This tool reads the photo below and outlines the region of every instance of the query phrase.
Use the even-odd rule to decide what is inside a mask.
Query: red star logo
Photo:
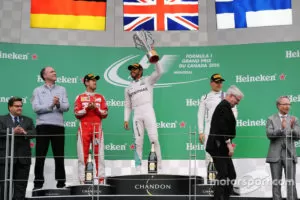
[[[185,128],[186,124],[183,120],[181,123],[180,121],[180,128]]]
[[[35,143],[34,142],[30,142],[30,147],[33,148],[35,147]]]
[[[38,58],[37,54],[33,54],[32,56],[32,60],[36,60]]]
[[[135,149],[135,145],[133,144],[131,144],[130,147],[131,150],[134,150]]]
[[[285,80],[286,76],[286,75],[282,73],[279,77],[281,81],[282,80]]]

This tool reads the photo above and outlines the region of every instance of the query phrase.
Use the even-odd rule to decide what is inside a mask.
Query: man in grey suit
[[[29,174],[31,162],[31,156],[30,139],[34,137],[36,134],[33,122],[34,121],[30,118],[22,115],[22,99],[17,97],[13,97],[9,99],[8,104],[9,113],[6,115],[0,117],[0,199],[4,199],[4,186],[5,162],[9,162],[9,160],[6,160],[6,151],[7,129],[14,134],[14,145],[13,178],[13,200],[24,200],[25,198],[26,190]],[[11,139],[8,144],[11,145]]]
[[[297,200],[297,195],[295,178],[297,158],[295,147],[295,141],[300,139],[300,131],[299,122],[297,118],[289,114],[290,106],[290,99],[286,96],[282,96],[277,99],[276,104],[279,112],[269,117],[267,121],[266,130],[267,136],[270,141],[270,144],[266,161],[268,163],[270,163],[271,174],[272,178],[272,191],[274,200],[281,200],[282,198],[281,192],[282,174],[282,169],[284,169],[287,183],[287,200]]]

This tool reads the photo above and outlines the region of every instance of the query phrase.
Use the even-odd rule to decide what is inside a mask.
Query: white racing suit
[[[206,147],[206,145],[208,137],[210,130],[211,119],[216,107],[225,97],[226,93],[222,91],[217,92],[213,91],[210,91],[209,93],[202,96],[200,102],[198,112],[198,127],[199,133],[205,133],[204,150]],[[211,158],[211,156],[206,151],[206,168]],[[232,108],[235,117],[236,119],[238,114],[236,106]]]
[[[129,121],[131,111],[134,110],[133,124],[135,144],[135,167],[141,166],[142,158],[142,154],[144,138],[144,131],[146,128],[148,135],[149,139],[151,143],[154,142],[154,145],[157,156],[158,162],[157,164],[159,169],[161,168],[161,153],[156,122],[156,118],[155,113],[153,107],[153,90],[154,84],[158,81],[162,74],[162,69],[159,63],[157,63],[154,71],[151,75],[132,82],[130,84],[125,90],[125,100],[124,121]]]

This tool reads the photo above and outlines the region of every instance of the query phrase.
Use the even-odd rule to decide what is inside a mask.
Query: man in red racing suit
[[[93,143],[92,148],[94,153],[94,157],[96,166],[96,178],[94,175],[94,184],[103,183],[105,175],[104,150],[104,141],[102,127],[102,119],[106,118],[108,113],[107,112],[108,110],[105,99],[102,95],[95,93],[96,87],[96,82],[100,77],[93,74],[89,74],[84,77],[84,83],[87,91],[77,96],[75,101],[74,108],[75,115],[77,119],[79,119],[80,123],[78,131],[77,147],[78,159],[78,174],[80,183],[83,184],[85,180],[85,168],[87,161],[88,156],[91,142]]]

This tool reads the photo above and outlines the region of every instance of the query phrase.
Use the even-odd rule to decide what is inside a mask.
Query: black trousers
[[[16,160],[13,166],[13,200],[24,200],[25,198],[27,185],[29,176],[30,168],[30,164],[25,164],[21,163],[17,160]],[[5,181],[4,183],[5,171],[5,164],[0,164],[0,199],[4,199],[4,187]],[[7,197],[8,199],[9,185],[9,181],[7,181]],[[8,175],[7,179],[9,179],[10,175],[9,171],[10,167],[8,164]]]
[[[57,181],[57,187],[61,187],[65,186],[66,177],[65,173],[64,160],[64,149],[65,137],[64,133],[65,131],[64,127],[52,125],[38,125],[36,128],[37,135],[36,140],[36,157],[34,173],[35,173],[34,187],[39,188],[43,187],[44,181],[44,167],[45,159],[48,151],[50,140],[51,142],[52,150],[54,158],[55,164],[55,178]]]
[[[217,175],[216,179],[217,179],[214,191],[214,200],[228,200],[231,193],[232,193],[234,180],[236,179],[236,174],[234,166],[231,158],[227,156],[226,157],[220,156],[213,156],[213,160],[217,171]]]

